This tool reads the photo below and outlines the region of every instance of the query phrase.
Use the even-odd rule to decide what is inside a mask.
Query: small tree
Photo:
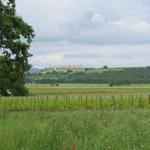
[[[108,66],[104,65],[106,66],[103,66],[103,69],[108,69]]]
[[[57,88],[59,85],[59,83],[56,83]]]
[[[67,73],[72,73],[74,71],[70,69],[69,70],[68,68]]]
[[[16,13],[16,9],[15,0],[0,0],[0,52],[3,56],[0,56],[0,95],[5,95],[3,96],[12,95],[18,96],[21,95],[26,95],[28,94],[27,90],[24,85],[25,85],[25,72],[29,70],[31,66],[29,65],[28,60],[28,59],[31,55],[28,51],[29,48],[31,43],[34,36],[34,32],[32,27],[26,23],[24,22],[22,18],[17,16]]]
[[[110,82],[109,85],[111,87],[113,87],[115,85],[114,82]]]

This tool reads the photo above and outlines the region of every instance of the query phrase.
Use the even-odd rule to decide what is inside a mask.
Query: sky
[[[20,16],[34,28],[36,36],[29,51],[34,55],[30,59],[30,63],[37,68],[42,68],[63,65],[77,65],[81,64],[87,67],[101,67],[105,65],[112,67],[142,66],[150,66],[150,1],[148,0],[16,0],[17,8],[17,14]]]

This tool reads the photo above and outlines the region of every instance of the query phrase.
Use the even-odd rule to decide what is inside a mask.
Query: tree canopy
[[[28,94],[27,90],[24,85],[25,85],[24,78],[25,80],[25,72],[29,70],[30,66],[28,62],[28,59],[31,55],[28,50],[29,50],[32,41],[34,37],[34,31],[32,27],[33,26],[28,25],[22,18],[17,15],[16,10],[15,0],[0,0],[0,95],[5,95],[3,96],[11,95],[18,96],[22,95],[26,95]]]
[[[85,71],[73,71],[73,70],[69,72],[68,73],[67,68],[65,72],[63,71],[58,71],[52,72],[54,71],[49,72],[49,69],[45,69],[48,71],[43,71],[42,69],[40,73],[30,73],[26,74],[26,82],[29,83],[40,83],[44,84],[63,83],[71,83],[76,84],[74,83],[83,84],[108,84],[111,86],[119,85],[138,84],[150,84],[150,67],[139,67],[135,68],[110,68],[106,69],[96,68],[91,69],[89,68],[85,68]]]

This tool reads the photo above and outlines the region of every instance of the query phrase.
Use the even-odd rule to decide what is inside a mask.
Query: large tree
[[[25,72],[29,70],[30,66],[28,62],[28,59],[31,55],[28,50],[29,50],[32,40],[34,36],[34,31],[32,27],[25,22],[24,21],[21,17],[17,16],[16,11],[16,9],[15,0],[0,0],[0,95],[5,95],[3,96],[11,95],[18,96],[23,95],[27,95],[28,93],[27,89],[25,88],[25,84],[24,80],[25,76]]]

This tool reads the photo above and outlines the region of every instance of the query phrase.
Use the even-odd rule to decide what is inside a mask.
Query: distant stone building
[[[85,71],[85,69],[83,65],[63,65],[61,66],[57,66],[53,68],[50,68],[54,70],[54,71],[61,72],[68,72],[66,71],[70,70],[74,72],[78,72],[82,71],[80,72]]]

